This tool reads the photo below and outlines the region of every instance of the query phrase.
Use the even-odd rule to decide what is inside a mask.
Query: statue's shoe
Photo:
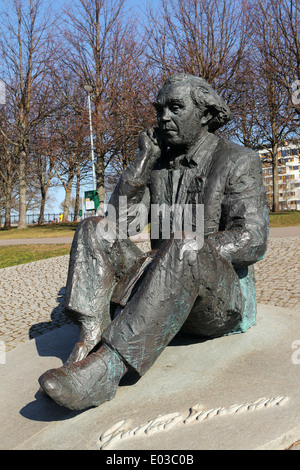
[[[40,385],[47,395],[59,404],[73,410],[83,410],[94,406],[98,406],[106,401],[111,400],[115,395],[120,381],[122,377],[126,372],[127,368],[117,353],[104,344],[98,351],[93,353],[86,358],[79,362],[65,365],[60,368],[48,370],[39,379]]]

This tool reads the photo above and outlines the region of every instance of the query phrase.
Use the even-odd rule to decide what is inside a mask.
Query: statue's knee
[[[81,221],[78,226],[77,231],[81,232],[84,231],[97,228],[97,225],[101,219],[100,217],[92,216],[93,217],[89,217]]]
[[[81,239],[84,244],[89,243],[95,243],[96,240],[98,246],[99,242],[102,246],[102,238],[98,228],[99,227],[99,223],[103,218],[95,216],[93,217],[89,217],[80,222],[77,229],[76,234],[74,238],[78,243]]]
[[[77,229],[77,231],[81,231],[81,230],[85,229],[85,228],[88,224],[88,223],[91,218],[92,217],[87,217],[89,218],[86,218],[79,222]]]

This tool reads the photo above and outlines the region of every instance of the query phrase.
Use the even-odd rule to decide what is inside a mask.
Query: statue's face
[[[194,103],[191,97],[191,92],[190,85],[183,82],[165,86],[159,92],[156,103],[154,103],[157,113],[158,126],[160,130],[161,138],[164,144],[171,147],[183,147],[187,148],[194,144],[200,136],[203,129],[201,122],[201,113]]]

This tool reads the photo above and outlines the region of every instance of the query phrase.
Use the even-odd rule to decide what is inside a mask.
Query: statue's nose
[[[170,112],[169,108],[165,107],[164,109],[163,107],[163,111],[161,116],[161,120],[165,122],[171,120],[170,113]]]

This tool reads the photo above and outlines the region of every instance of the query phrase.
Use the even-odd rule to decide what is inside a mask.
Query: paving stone
[[[1,269],[0,290],[0,336],[8,331],[12,334],[16,328],[23,327],[29,339],[29,329],[31,338],[44,333],[57,325],[61,325],[69,322],[64,315],[62,306],[69,260],[69,256],[62,256],[53,259],[43,260],[19,266]],[[267,252],[263,260],[255,265],[257,302],[261,303],[300,309],[300,290],[299,286],[300,260],[298,255],[300,236],[281,237],[277,236],[270,238]],[[148,241],[138,245],[146,251],[149,247]],[[17,345],[17,340],[9,342]]]

